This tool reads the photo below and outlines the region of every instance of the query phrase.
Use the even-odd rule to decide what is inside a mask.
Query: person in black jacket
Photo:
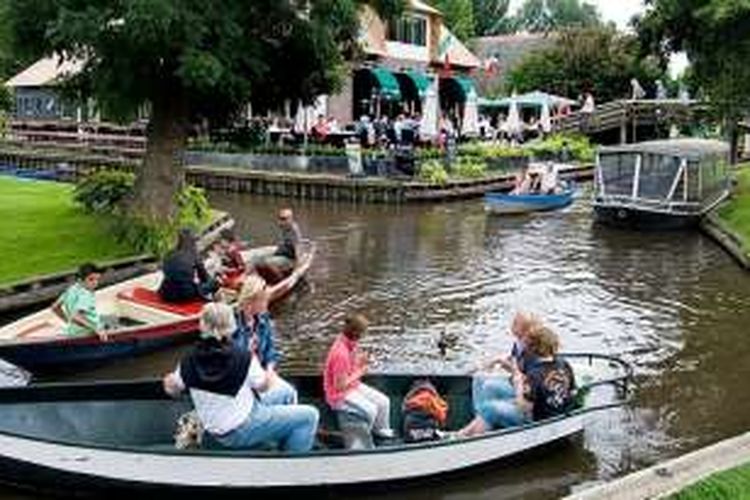
[[[180,303],[193,301],[201,299],[208,300],[217,288],[216,282],[210,278],[199,255],[196,238],[193,232],[188,229],[184,229],[179,232],[177,246],[165,259],[162,266],[163,279],[158,292],[165,302]]]

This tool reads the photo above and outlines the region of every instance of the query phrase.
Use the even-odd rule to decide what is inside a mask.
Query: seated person
[[[529,170],[529,166],[523,166],[520,171],[515,177],[513,190],[511,192],[512,195],[523,195],[531,193],[532,183],[532,179]]]
[[[269,379],[269,387],[260,394],[263,401],[269,400],[277,404],[296,404],[298,400],[297,390],[276,373],[276,367],[280,357],[275,347],[274,334],[274,325],[268,307],[270,302],[293,288],[300,276],[304,275],[305,269],[296,269],[290,276],[278,284],[268,287],[262,277],[256,274],[249,275],[242,286],[238,297],[236,318],[237,328],[233,334],[232,339],[235,345],[242,350],[255,353],[261,365],[268,375]]]
[[[273,255],[261,257],[253,264],[257,266],[264,266],[273,277],[274,282],[280,280],[294,268],[297,260],[301,254],[300,244],[302,239],[299,227],[295,221],[293,211],[289,208],[284,208],[279,211],[278,218],[278,225],[280,232],[278,243]]]
[[[537,326],[530,331],[525,344],[533,360],[527,364],[525,373],[516,367],[511,376],[513,391],[474,403],[478,408],[476,418],[456,434],[460,437],[467,437],[479,435],[489,430],[522,425],[560,415],[572,409],[574,403],[573,396],[575,381],[572,369],[568,363],[557,356],[559,342],[555,333],[543,326]]]
[[[200,320],[201,338],[194,347],[181,361],[175,371],[166,375],[163,380],[164,390],[174,398],[188,390],[196,411],[204,428],[217,442],[226,447],[235,449],[252,448],[277,442],[282,450],[293,452],[306,452],[312,449],[319,419],[318,409],[308,405],[279,405],[272,401],[256,398],[256,392],[263,392],[270,384],[269,376],[253,353],[236,348],[229,337],[236,328],[234,314],[230,306],[218,303],[209,303],[204,306]]]
[[[368,372],[368,360],[364,353],[360,352],[358,343],[370,323],[363,315],[351,314],[346,317],[343,331],[336,339],[329,351],[326,359],[323,376],[326,402],[335,412],[352,414],[364,420],[370,432],[379,437],[392,438],[394,433],[390,426],[390,401],[388,396],[361,382],[361,378]]]
[[[162,266],[163,278],[159,290],[159,294],[164,301],[174,303],[181,303],[199,300],[208,300],[218,287],[217,281],[211,279],[199,255],[196,239],[192,231],[188,229],[184,229],[179,232],[177,246],[165,259]]]
[[[553,162],[548,163],[544,172],[542,175],[540,190],[542,194],[553,194],[561,192],[559,181],[558,171],[557,167]]]
[[[98,286],[101,275],[101,271],[92,263],[85,263],[79,267],[76,282],[67,289],[56,301],[51,308],[52,312],[66,323],[64,330],[65,334],[73,337],[93,335],[98,335],[102,341],[106,341],[108,337],[104,329],[103,322],[96,308],[96,302],[94,292]]]
[[[247,268],[244,258],[242,254],[243,244],[239,240],[231,229],[223,229],[220,234],[220,242],[222,266],[222,285],[236,290],[241,287]]]

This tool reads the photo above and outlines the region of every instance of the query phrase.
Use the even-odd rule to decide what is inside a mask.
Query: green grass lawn
[[[106,221],[99,217],[83,213],[72,201],[73,186],[51,182],[22,180],[8,177],[0,177],[0,285],[25,279],[35,275],[54,273],[74,269],[84,261],[102,262],[130,256],[132,252],[129,248],[113,240],[108,231]]]
[[[738,174],[739,187],[732,200],[726,205],[719,210],[719,217],[726,223],[729,228],[744,239],[744,250],[750,253],[750,164],[743,167]]]
[[[735,500],[750,499],[750,463],[738,468],[723,472],[710,477],[705,480],[687,488],[679,493],[671,497],[672,500]]]

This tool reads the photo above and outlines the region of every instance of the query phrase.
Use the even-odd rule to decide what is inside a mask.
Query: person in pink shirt
[[[359,350],[359,341],[369,325],[368,320],[361,314],[351,314],[346,317],[343,332],[336,338],[327,355],[324,371],[324,390],[327,404],[335,411],[351,413],[363,418],[367,423],[373,435],[383,438],[392,438],[394,433],[390,426],[390,400],[385,394],[361,382],[361,378],[367,373],[368,367],[367,356]]]

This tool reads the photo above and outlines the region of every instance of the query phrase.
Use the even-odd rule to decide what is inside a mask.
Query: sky
[[[595,5],[606,22],[611,21],[615,22],[620,29],[627,29],[629,22],[634,15],[643,12],[645,8],[644,3],[640,0],[586,0],[587,2]],[[681,74],[687,66],[688,62],[684,54],[677,54],[672,57],[670,65],[670,73],[674,76]],[[514,12],[519,6],[523,4],[524,0],[511,0],[511,11]]]

